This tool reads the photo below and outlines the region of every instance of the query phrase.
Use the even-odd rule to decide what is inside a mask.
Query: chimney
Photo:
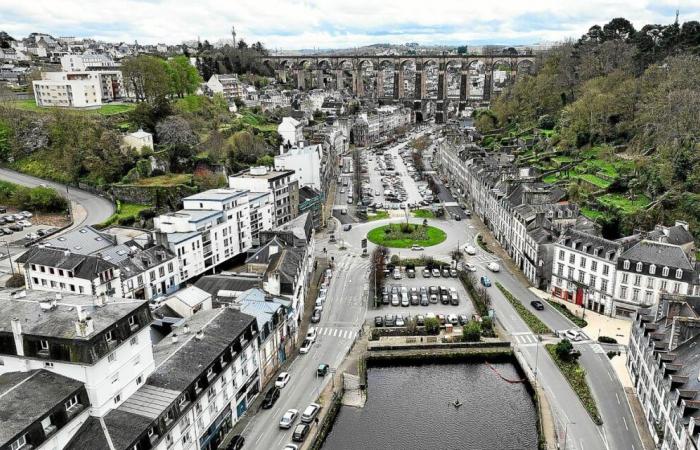
[[[22,327],[20,320],[17,318],[11,318],[11,326],[17,354],[19,356],[23,356],[24,354],[23,348]]]
[[[64,256],[70,256],[71,252],[68,250],[64,250]]]
[[[75,322],[76,334],[81,337],[86,337],[94,332],[94,322],[92,318],[87,316]],[[80,313],[83,309],[79,308],[79,319],[80,317]]]
[[[177,334],[173,332],[171,336],[171,342],[174,344],[178,342],[178,336]]]
[[[204,334],[202,330],[198,330],[195,335],[195,339],[200,340],[202,340],[204,338]]]
[[[677,220],[675,222],[675,226],[681,226],[687,231],[689,231],[689,225],[687,221]]]

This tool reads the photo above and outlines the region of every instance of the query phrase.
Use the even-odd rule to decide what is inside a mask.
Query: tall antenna
[[[679,9],[677,9],[676,12],[675,20],[675,24],[678,25],[679,23]]]
[[[231,28],[232,40],[234,49],[236,46],[236,35],[235,26],[232,26]]]

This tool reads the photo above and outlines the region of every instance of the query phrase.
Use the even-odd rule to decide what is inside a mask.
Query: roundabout
[[[410,248],[414,245],[425,247],[435,246],[445,241],[448,235],[441,229],[433,226],[415,223],[403,223],[390,223],[374,228],[367,233],[367,239],[374,244],[390,248]]]

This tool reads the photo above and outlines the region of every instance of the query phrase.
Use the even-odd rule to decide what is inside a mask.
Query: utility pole
[[[6,245],[6,247],[8,256],[9,264],[11,268],[11,271],[13,278],[15,274],[14,267],[12,261],[12,256],[10,252],[8,240],[5,240],[1,242]]]

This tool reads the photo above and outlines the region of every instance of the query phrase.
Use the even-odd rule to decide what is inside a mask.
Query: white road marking
[[[615,393],[617,400],[618,404],[621,404],[619,396],[617,392]]]
[[[629,430],[626,420],[624,416],[622,416],[622,417],[626,430],[629,431]]]
[[[613,381],[613,378],[609,371],[606,371],[611,381]]]

